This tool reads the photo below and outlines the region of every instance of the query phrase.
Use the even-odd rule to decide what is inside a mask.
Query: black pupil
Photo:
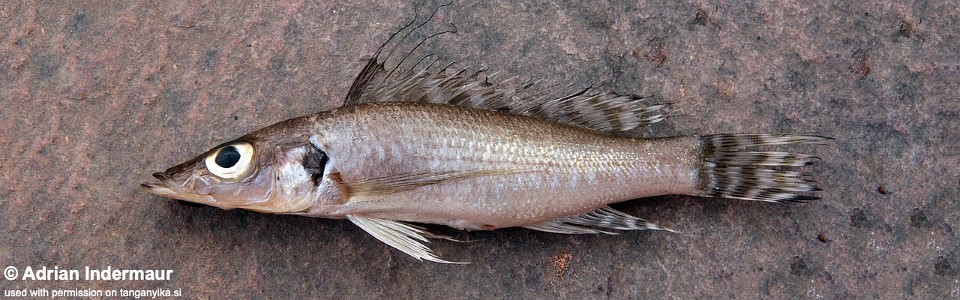
[[[215,159],[215,163],[219,166],[223,168],[230,168],[234,166],[240,161],[241,155],[237,149],[233,146],[228,146],[219,151]]]

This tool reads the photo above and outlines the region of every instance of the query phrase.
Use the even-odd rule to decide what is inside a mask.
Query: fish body
[[[481,230],[515,227],[565,234],[612,233],[619,230],[666,229],[648,221],[611,209],[608,204],[646,197],[673,194],[775,202],[795,202],[819,199],[809,194],[820,190],[796,168],[811,164],[818,159],[806,154],[755,150],[759,147],[795,144],[823,143],[827,138],[804,135],[726,134],[648,138],[626,137],[622,132],[664,120],[669,105],[649,103],[647,99],[587,89],[557,98],[529,92],[530,83],[491,82],[479,73],[417,65],[403,67],[404,59],[388,69],[379,49],[358,75],[340,108],[283,121],[220,145],[191,160],[154,175],[159,182],[145,182],[142,189],[161,196],[228,209],[246,209],[262,212],[350,220],[374,237],[418,259],[445,262],[423,244],[429,238],[440,237],[408,223],[441,224],[460,229]]]
[[[346,188],[349,200],[330,211],[324,208],[309,209],[305,215],[325,217],[361,214],[376,218],[441,224],[463,229],[490,229],[529,225],[594,210],[611,203],[663,194],[690,194],[696,189],[696,148],[692,137],[656,139],[639,139],[620,137],[535,118],[451,105],[396,102],[380,104],[369,104],[340,109],[319,119],[311,140],[330,156],[341,181],[357,183],[363,191]],[[439,182],[410,188],[385,187],[386,183],[371,183],[374,178],[394,178],[417,186],[424,173]]]

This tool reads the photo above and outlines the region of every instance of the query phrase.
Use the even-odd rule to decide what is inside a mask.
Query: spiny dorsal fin
[[[605,132],[625,131],[664,120],[667,104],[649,104],[644,98],[605,92],[596,92],[590,87],[572,94],[557,98],[533,91],[534,81],[522,81],[515,77],[497,82],[490,82],[493,74],[488,75],[483,68],[473,71],[467,68],[452,69],[453,63],[441,67],[437,66],[439,59],[432,59],[433,54],[427,54],[410,66],[404,66],[404,62],[418,48],[429,39],[445,33],[456,32],[456,28],[431,35],[417,44],[392,67],[387,69],[386,62],[397,48],[396,46],[384,57],[380,57],[386,45],[399,36],[398,46],[412,32],[426,25],[426,21],[412,28],[417,18],[393,34],[376,52],[353,82],[344,102],[344,106],[381,102],[419,102],[457,105],[529,116]]]
[[[448,33],[456,33],[456,28],[431,35],[420,42],[402,57],[391,70],[387,70],[385,66],[387,61],[409,35],[429,22],[441,8],[451,5],[452,2],[436,7],[427,20],[414,26],[420,16],[416,14],[412,20],[395,32],[382,44],[378,48],[352,83],[342,106],[356,105],[366,103],[378,102],[379,97],[375,97],[377,88],[398,77],[410,76],[409,72],[405,72],[401,67],[405,60],[418,48],[431,38]],[[388,44],[399,36],[399,40],[388,52],[385,56],[381,57]],[[408,70],[414,70],[424,60],[433,55],[429,53]]]
[[[428,247],[424,243],[429,242],[425,236],[434,236],[420,227],[394,221],[382,219],[366,217],[357,215],[347,215],[347,218],[356,225],[379,240],[419,260],[426,260],[441,263],[465,264],[468,262],[452,262],[441,259]]]
[[[566,234],[594,234],[598,233],[613,234],[618,233],[610,230],[642,230],[646,229],[655,230],[675,231],[619,211],[606,206],[599,209],[578,215],[570,216],[550,221],[524,226],[524,228],[546,232]]]

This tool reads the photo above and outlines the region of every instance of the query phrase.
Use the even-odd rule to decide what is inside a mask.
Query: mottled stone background
[[[438,3],[298,1],[254,5],[240,1],[37,1],[0,1],[0,219],[0,267],[173,269],[173,280],[161,282],[99,281],[0,281],[0,288],[180,289],[190,297],[238,296],[242,297],[567,298],[960,298],[960,137],[960,9],[956,1],[759,1],[755,3],[695,1],[641,1],[572,3],[499,1],[457,2],[428,24],[434,32],[455,24],[459,32],[423,46],[447,59],[503,71],[500,78],[516,75],[575,88],[591,85],[676,103],[682,111],[665,123],[636,132],[642,136],[726,132],[816,133],[837,138],[833,146],[799,148],[825,158],[810,169],[824,189],[822,201],[794,206],[674,196],[627,202],[615,207],[686,233],[634,232],[613,236],[568,236],[511,229],[488,232],[464,232],[430,227],[472,243],[436,242],[431,246],[446,259],[472,261],[471,265],[422,264],[383,244],[346,221],[267,215],[184,205],[144,193],[137,186],[150,175],[241,134],[287,118],[337,107],[364,60],[398,27],[411,19],[417,5],[422,16]]]

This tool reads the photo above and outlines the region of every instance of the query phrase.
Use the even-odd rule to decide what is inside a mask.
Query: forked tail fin
[[[748,148],[763,146],[797,144],[822,144],[831,139],[825,137],[796,135],[746,134],[719,134],[700,137],[700,153],[703,160],[698,173],[698,196],[702,196],[772,202],[800,202],[820,199],[808,193],[820,190],[809,177],[796,169],[819,161],[818,157],[803,154],[784,152],[752,151]]]

